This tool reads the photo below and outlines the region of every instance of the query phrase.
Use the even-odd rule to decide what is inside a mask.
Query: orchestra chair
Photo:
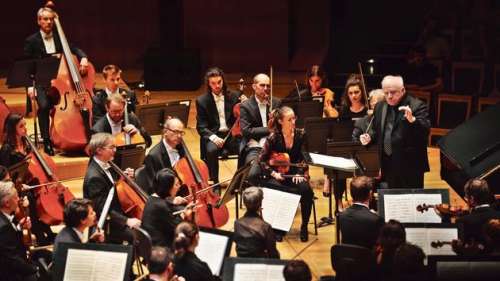
[[[145,272],[143,265],[147,270],[147,266],[150,260],[152,249],[152,241],[151,237],[147,231],[139,227],[137,228],[131,228],[134,236],[134,260],[135,260],[139,275],[143,275]]]
[[[375,261],[371,250],[367,248],[350,244],[336,244],[331,247],[331,264],[336,273],[335,281],[367,281],[375,279]]]
[[[435,137],[441,137],[445,135],[452,129],[453,129],[467,120],[468,120],[471,114],[472,102],[472,96],[468,96],[445,94],[443,94],[438,96],[438,109],[437,114],[436,127],[431,128],[428,141],[430,147],[434,142]]]
[[[424,102],[428,107],[430,110],[431,102],[431,94],[429,91],[413,90],[408,90],[408,93],[412,96]]]
[[[477,109],[477,113],[481,112],[487,109],[489,106],[494,105],[500,103],[500,97],[480,97],[478,100]]]
[[[136,169],[134,173],[135,173],[135,180],[138,185],[149,195],[153,194],[154,193],[154,189],[152,181],[152,177],[148,175],[144,165],[142,165],[142,166]]]
[[[467,62],[452,62],[451,87],[451,91],[456,94],[463,95],[480,96],[483,92],[484,88],[485,70],[485,66],[483,63]]]

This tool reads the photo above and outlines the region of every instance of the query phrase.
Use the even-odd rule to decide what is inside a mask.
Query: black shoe
[[[300,238],[301,242],[307,242],[308,240],[308,233],[307,224],[306,226],[302,226],[300,232]]]
[[[44,149],[45,153],[46,153],[51,156],[54,156],[55,155],[54,150],[50,141],[48,142],[44,142]]]

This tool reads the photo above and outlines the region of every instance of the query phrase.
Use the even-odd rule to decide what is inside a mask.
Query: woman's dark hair
[[[361,92],[361,98],[360,102],[364,105],[366,104],[366,97],[365,99],[366,94],[365,94],[361,78],[362,77],[358,74],[352,74],[348,79],[345,86],[344,93],[342,100],[343,105],[349,107],[352,105],[348,95],[348,89],[353,86],[358,86]]]
[[[403,225],[399,221],[391,219],[386,223],[383,226],[380,230],[377,243],[382,248],[383,256],[387,257],[388,255],[392,257],[397,248],[401,245],[406,242],[406,233]]]
[[[317,65],[313,65],[307,70],[306,77],[306,84],[309,90],[310,90],[309,79],[314,76],[317,76],[321,78],[321,86],[324,87],[322,88],[327,87],[328,81],[327,75],[323,68],[321,66]]]
[[[6,118],[4,122],[3,140],[4,144],[8,144],[14,147],[16,147],[16,127],[21,120],[23,120],[24,116],[20,114],[16,113],[9,113]]]
[[[290,260],[286,265],[283,270],[283,274],[286,281],[308,281],[312,280],[312,277],[311,272],[307,264],[302,260]]]
[[[209,78],[214,77],[219,77],[219,75],[222,79],[222,84],[223,82],[222,88],[222,92],[225,93],[226,93],[227,89],[227,86],[223,70],[217,67],[213,67],[213,68],[208,69],[205,75],[205,81],[207,89],[207,92],[211,93],[212,91],[209,84]]]
[[[153,185],[158,196],[163,199],[169,196],[170,191],[174,185],[176,177],[177,177],[174,171],[168,168],[164,168],[156,173],[156,174],[153,181]]]
[[[270,131],[275,133],[277,132],[281,132],[282,128],[281,124],[279,122],[284,116],[286,113],[290,112],[294,112],[293,109],[287,106],[282,106],[282,107],[275,109],[271,112],[271,118],[269,123],[269,127]]]
[[[181,257],[187,252],[189,247],[193,244],[199,231],[198,227],[193,223],[184,221],[177,225],[175,232],[175,238],[173,243],[173,247],[175,251],[175,255],[178,257]]]
[[[89,207],[92,206],[92,201],[88,199],[82,198],[78,198],[72,200],[65,205],[63,212],[63,218],[64,222],[67,227],[77,227],[80,225],[81,221],[87,218],[89,214]]]

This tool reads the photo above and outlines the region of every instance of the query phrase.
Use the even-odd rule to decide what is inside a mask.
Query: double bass
[[[80,151],[84,149],[91,134],[92,106],[92,101],[95,72],[93,66],[89,64],[85,77],[82,77],[79,71],[80,67],[78,60],[72,53],[58,16],[55,12],[54,22],[59,35],[63,51],[57,75],[57,77],[51,81],[51,89],[49,95],[55,98],[57,102],[52,113],[52,121],[50,129],[50,136],[54,146],[64,151]],[[53,9],[53,3],[49,1],[46,6]]]
[[[68,188],[61,183],[59,181],[54,171],[56,166],[52,158],[43,152],[37,150],[37,148],[28,137],[24,137],[25,140],[29,145],[31,149],[30,160],[28,169],[32,177],[37,179],[40,185],[35,189],[36,206],[37,214],[41,221],[48,225],[57,225],[62,223],[63,219],[63,210],[66,203],[74,198],[74,196]]]
[[[180,179],[192,192],[192,198],[197,197],[197,204],[202,205],[196,209],[195,216],[196,223],[200,226],[212,228],[220,227],[227,223],[229,216],[228,208],[224,205],[217,207],[217,202],[221,199],[209,188],[207,188],[209,175],[207,165],[201,160],[197,159],[193,159],[183,139],[180,141],[185,152],[185,157],[181,158],[176,164],[174,168]],[[200,190],[204,190],[204,192],[199,192]]]

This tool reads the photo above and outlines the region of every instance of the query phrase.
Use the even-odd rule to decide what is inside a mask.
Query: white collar
[[[73,227],[72,228],[75,232],[79,238],[82,243],[83,241],[84,236],[83,232],[80,232],[77,228]]]
[[[165,140],[166,139],[162,138],[162,141],[164,145],[167,150],[167,152],[177,152],[178,154],[178,150],[176,148],[172,148]]]
[[[110,168],[110,164],[107,163],[99,159],[95,156],[93,158],[96,163],[105,171],[106,171]]]
[[[268,101],[262,102],[258,99],[260,98],[255,97],[256,100],[258,105],[260,106],[263,105],[267,106],[268,105]]]
[[[120,93],[120,89],[119,86],[115,92],[113,92],[106,87],[105,88],[105,92],[106,92],[108,96],[112,94],[115,94]]]
[[[490,207],[490,204],[483,204],[481,205],[475,206],[474,209],[485,208],[486,207]]]
[[[359,205],[365,207],[369,209],[369,206],[363,203],[359,202],[354,202],[353,205]]]
[[[49,33],[48,34],[44,32],[44,31],[40,29],[40,33],[42,37],[43,40],[48,40],[53,39],[53,33],[52,31]]]
[[[219,101],[220,100],[224,101],[224,94],[222,93],[219,95],[217,95],[213,93],[211,93],[215,101]]]
[[[11,223],[13,223],[14,215],[8,214],[2,211],[2,212],[7,218]]]

